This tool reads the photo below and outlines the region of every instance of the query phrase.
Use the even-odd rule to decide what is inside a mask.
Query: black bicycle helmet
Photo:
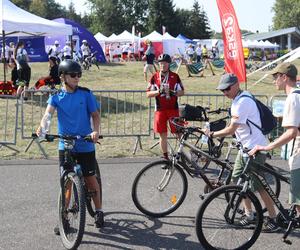
[[[170,55],[166,54],[161,54],[160,56],[159,54],[158,61],[158,62],[162,62],[163,61],[168,63],[172,63],[170,62],[172,61]]]
[[[60,63],[58,68],[59,76],[62,74],[71,73],[81,73],[82,71],[80,64],[73,60],[69,59],[65,59]]]

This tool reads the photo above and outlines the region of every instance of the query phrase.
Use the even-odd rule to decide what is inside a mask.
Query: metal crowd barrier
[[[105,137],[136,137],[133,153],[135,153],[138,147],[142,148],[141,139],[143,137],[154,135],[154,139],[159,138],[153,134],[153,129],[154,99],[146,97],[145,91],[133,91],[129,90],[119,91],[109,90],[111,91],[93,91],[100,104],[100,114],[101,120],[100,124],[101,130],[101,134]],[[26,92],[28,100],[24,101],[24,96],[19,100],[11,96],[0,96],[1,108],[1,112],[0,145],[11,148],[13,150],[18,151],[8,145],[16,145],[16,138],[18,129],[21,133],[21,139],[31,139],[25,150],[26,151],[29,149],[33,142],[37,143],[42,153],[47,157],[46,153],[38,140],[32,140],[31,134],[35,132],[44,113],[49,96],[54,91],[44,90],[29,90]],[[179,98],[179,105],[186,104],[208,107],[211,111],[220,107],[224,108],[230,107],[231,100],[225,97],[221,94],[187,94]],[[51,125],[51,132],[56,131],[57,119],[55,113]],[[256,97],[265,103],[269,104],[269,98],[265,95],[257,95]],[[211,121],[218,118],[211,116]],[[276,96],[270,99],[272,103]],[[20,117],[19,114],[19,107],[20,109]]]
[[[19,101],[16,97],[8,95],[0,95],[0,148],[5,147],[10,149],[16,152],[20,151],[16,149],[12,145],[16,145],[17,137],[19,106]]]

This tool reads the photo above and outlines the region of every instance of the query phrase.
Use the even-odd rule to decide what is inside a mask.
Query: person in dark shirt
[[[50,56],[49,59],[49,75],[45,77],[40,78],[36,83],[35,86],[36,89],[38,89],[43,86],[47,86],[54,90],[55,86],[56,85],[60,85],[61,83],[61,81],[58,73],[58,69],[57,58],[55,57]]]

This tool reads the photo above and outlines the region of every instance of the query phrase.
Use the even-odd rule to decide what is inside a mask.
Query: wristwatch
[[[214,132],[213,130],[211,133],[210,131],[209,137],[212,138],[213,138]]]

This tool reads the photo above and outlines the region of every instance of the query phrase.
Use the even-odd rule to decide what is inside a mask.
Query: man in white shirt
[[[87,40],[82,40],[81,51],[83,58],[84,61],[90,54],[91,53],[90,48],[87,42]]]
[[[64,59],[71,59],[72,48],[71,47],[71,43],[70,41],[66,41],[66,43],[62,50]]]
[[[59,49],[59,41],[56,40],[54,43],[53,47],[52,45],[51,48],[49,50],[48,54],[49,58],[51,57],[55,57],[59,65],[60,60],[60,56],[61,52]]]
[[[300,94],[299,89],[297,90],[296,82],[297,76],[298,71],[294,64],[288,63],[284,63],[277,66],[272,72],[273,77],[275,86],[279,90],[283,90],[287,94],[287,98],[285,102],[284,110],[283,114],[282,125],[285,129],[285,132],[278,138],[269,144],[265,145],[259,144],[255,146],[253,150],[251,150],[249,154],[254,155],[258,151],[267,151],[272,150],[283,145],[290,142],[292,146],[291,155],[289,159],[289,164],[291,175],[290,180],[290,185],[289,204],[295,204],[298,215],[300,215],[300,134],[299,130],[300,126]]]
[[[255,102],[252,98],[242,97],[246,95],[251,96],[249,92],[240,90],[240,88],[238,79],[236,75],[226,73],[221,78],[219,85],[217,89],[223,92],[225,96],[232,100],[231,111],[231,120],[229,126],[219,131],[211,132],[206,131],[206,134],[211,137],[223,137],[235,134],[238,141],[242,144],[243,148],[252,149],[258,144],[263,145],[267,145],[267,140],[260,129],[261,123],[259,111]],[[258,191],[269,213],[269,217],[266,217],[264,222],[263,229],[264,232],[276,232],[279,228],[275,221],[276,214],[273,201],[262,187],[256,178],[251,178],[251,185],[254,191]],[[232,180],[236,182],[243,170],[246,161],[244,156],[240,151],[236,158],[232,175]],[[252,223],[255,219],[254,213],[251,208],[251,204],[248,199],[244,199],[245,213],[240,222],[241,226],[246,226]],[[257,167],[256,162],[263,164],[266,159],[266,155],[261,153],[256,156],[255,161],[253,160],[249,163],[253,168]],[[254,126],[249,120],[258,126],[258,127]]]

